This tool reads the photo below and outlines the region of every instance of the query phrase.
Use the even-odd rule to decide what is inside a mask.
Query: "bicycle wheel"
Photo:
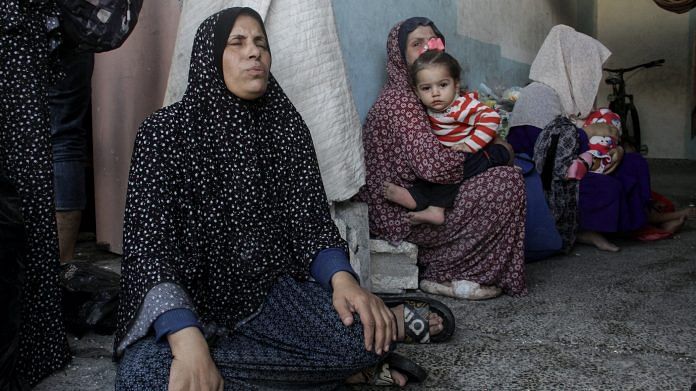
[[[643,146],[641,138],[640,124],[636,106],[632,103],[629,103],[626,110],[624,127],[623,131],[625,135],[626,140],[632,145],[636,152],[642,152]]]

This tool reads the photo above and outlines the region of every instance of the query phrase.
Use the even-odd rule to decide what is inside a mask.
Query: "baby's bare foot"
[[[687,219],[687,215],[684,215],[680,217],[679,218],[662,223],[660,226],[661,229],[668,232],[675,233],[679,231],[684,225]]]
[[[384,195],[386,199],[404,207],[412,210],[416,208],[416,202],[407,189],[389,182],[384,182]]]
[[[431,206],[421,211],[408,213],[409,220],[412,225],[425,224],[440,225],[444,224],[445,219],[444,210],[443,208],[435,207]]]

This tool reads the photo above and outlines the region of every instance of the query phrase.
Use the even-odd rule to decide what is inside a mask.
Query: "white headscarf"
[[[558,94],[565,116],[585,118],[591,110],[602,78],[602,66],[611,53],[602,43],[565,25],[557,25],[551,29],[531,66],[529,78],[552,88]]]

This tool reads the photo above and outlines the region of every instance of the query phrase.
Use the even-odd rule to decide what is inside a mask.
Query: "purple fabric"
[[[647,221],[647,214],[650,198],[650,181],[648,165],[645,159],[639,153],[627,153],[616,171],[610,175],[588,173],[580,182],[579,208],[580,212],[580,227],[585,230],[603,232],[626,232],[641,228]]]
[[[526,153],[532,160],[534,156],[534,145],[542,129],[529,125],[525,125],[521,126],[517,126],[510,128],[509,132],[506,138],[507,142],[512,145],[515,154]]]
[[[579,225],[580,229],[607,233],[618,232],[627,232],[641,228],[647,221],[647,214],[651,194],[649,169],[646,161],[639,153],[626,153],[618,169],[610,175],[588,173],[580,182],[578,207],[580,220]],[[516,153],[527,153],[531,156],[536,139],[541,132],[539,128],[532,126],[526,125],[511,128],[507,138]],[[578,130],[581,152],[588,150],[588,138],[584,131]]]

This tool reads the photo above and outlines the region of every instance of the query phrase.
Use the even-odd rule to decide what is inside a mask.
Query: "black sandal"
[[[427,377],[427,372],[421,367],[413,361],[405,357],[395,353],[391,353],[377,366],[365,369],[361,373],[365,380],[365,384],[377,386],[388,386],[397,385],[392,376],[390,371],[394,370],[406,376],[409,383],[419,383],[424,381]]]
[[[435,299],[421,296],[379,296],[388,307],[394,307],[400,305],[404,306],[405,343],[427,343],[431,342],[435,343],[447,341],[451,338],[455,330],[455,319],[453,314],[449,308],[443,303]],[[440,333],[431,336],[428,319],[428,315],[433,312],[440,316],[443,320],[443,329]]]
[[[408,382],[420,383],[426,380],[427,376],[426,370],[413,361],[397,353],[392,353],[387,356],[385,361],[389,364],[390,368],[395,370],[407,376],[408,378]]]

